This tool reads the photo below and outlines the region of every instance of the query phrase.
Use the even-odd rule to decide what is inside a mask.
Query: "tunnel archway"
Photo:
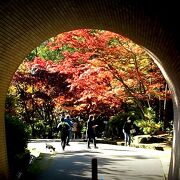
[[[149,50],[158,57],[160,66],[163,70],[163,74],[171,86],[174,91],[174,116],[175,120],[174,127],[174,135],[173,148],[171,160],[171,164],[169,174],[169,179],[179,179],[179,171],[180,149],[179,139],[180,131],[179,127],[180,123],[179,118],[180,118],[179,105],[180,83],[179,78],[180,56],[178,42],[180,38],[177,24],[178,20],[177,10],[178,4],[174,3],[169,4],[165,2],[156,2],[148,1],[144,2],[140,0],[134,2],[122,0],[118,1],[104,0],[99,0],[92,2],[88,0],[81,1],[79,0],[71,0],[63,1],[51,0],[35,1],[31,0],[27,1],[15,1],[0,2],[0,37],[1,41],[0,52],[0,93],[0,105],[1,109],[0,116],[1,120],[0,127],[0,149],[1,153],[0,158],[0,176],[3,179],[8,179],[8,167],[6,151],[6,146],[4,122],[4,108],[6,95],[9,84],[14,73],[19,65],[26,56],[32,50],[45,40],[62,32],[83,28],[105,29],[125,36]]]

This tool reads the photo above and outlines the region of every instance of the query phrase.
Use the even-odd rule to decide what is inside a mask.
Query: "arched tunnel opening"
[[[6,100],[6,109],[5,118],[7,126],[6,132],[7,134],[8,156],[12,172],[16,171],[21,167],[17,167],[18,158],[13,162],[13,158],[19,154],[24,153],[25,159],[29,153],[23,151],[23,143],[25,148],[26,143],[23,139],[34,141],[37,139],[49,139],[46,144],[46,148],[55,150],[56,148],[49,144],[61,138],[57,127],[61,118],[70,115],[72,124],[71,139],[82,142],[87,141],[86,133],[88,117],[93,114],[95,118],[94,122],[98,125],[95,130],[99,142],[119,144],[128,146],[128,142],[124,142],[124,137],[126,136],[123,132],[124,124],[129,117],[132,121],[131,129],[134,130],[129,141],[129,145],[137,147],[135,142],[140,141],[146,143],[152,142],[156,143],[161,139],[163,143],[162,135],[167,136],[167,131],[171,137],[173,114],[172,101],[171,94],[165,79],[157,65],[157,58],[148,51],[123,36],[105,30],[89,29],[80,29],[75,31],[65,32],[49,39],[45,41],[28,54],[13,76]],[[19,126],[22,126],[22,121],[25,126],[25,132],[19,135],[20,130]],[[150,135],[138,140],[142,134]],[[17,122],[16,126],[12,126],[12,122]],[[161,133],[161,138],[156,139]],[[21,151],[17,147],[21,145]],[[15,120],[17,118],[21,121]],[[32,150],[32,147],[28,150]]]
[[[1,111],[0,115],[1,121],[0,132],[1,136],[0,143],[1,144],[0,148],[1,152],[0,159],[0,171],[2,179],[8,179],[8,168],[6,146],[5,132],[4,117],[5,101],[8,87],[14,73],[22,61],[28,54],[30,52],[42,42],[50,37],[54,36],[61,32],[69,31],[75,29],[85,28],[104,29],[124,35],[139,44],[145,47],[156,55],[161,63],[161,65],[166,73],[163,73],[167,81],[171,85],[173,92],[174,120],[174,128],[173,145],[169,175],[169,179],[179,179],[179,143],[179,83],[179,52],[178,43],[179,37],[177,23],[178,22],[177,7],[176,3],[172,4],[162,3],[153,3],[139,1],[137,2],[115,1],[102,1],[100,0],[92,3],[86,0],[82,2],[78,1],[70,1],[64,2],[50,1],[25,1],[21,2],[15,1],[1,2],[0,34],[1,40],[0,66],[1,88],[0,103]]]

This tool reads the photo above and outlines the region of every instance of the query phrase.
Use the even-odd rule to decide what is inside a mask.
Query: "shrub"
[[[162,126],[162,123],[161,122],[157,122],[155,121],[156,119],[156,115],[155,111],[151,108],[147,108],[145,111],[144,117],[146,118],[139,120],[137,120],[135,121],[136,127],[137,125],[144,134],[148,134],[152,135],[156,133]]]
[[[151,120],[137,120],[135,121],[136,127],[137,125],[140,129],[141,130],[142,130],[144,134],[148,134],[152,135],[156,133],[162,126],[162,124],[160,122],[156,123],[155,121]]]
[[[6,136],[7,146],[7,150],[9,165],[12,176],[16,176],[15,175],[17,171],[21,171],[22,172],[29,162],[30,154],[28,150],[26,150],[28,139],[28,132],[26,128],[26,126],[19,118],[10,116],[6,114],[5,117]]]

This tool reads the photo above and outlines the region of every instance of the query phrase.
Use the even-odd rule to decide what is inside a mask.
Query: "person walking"
[[[93,140],[94,148],[98,148],[96,146],[95,131],[95,128],[99,125],[95,125],[94,120],[94,116],[92,115],[90,115],[88,120],[87,123],[87,146],[90,150],[90,142],[92,138]]]
[[[70,143],[71,135],[72,131],[73,123],[70,117],[70,115],[67,115],[65,119],[64,120],[67,124],[68,122],[69,127],[68,131],[68,135],[66,145],[70,146],[69,141]]]
[[[61,144],[63,150],[65,150],[66,143],[68,136],[69,132],[69,128],[70,128],[68,123],[66,122],[65,121],[63,117],[62,116],[61,121],[58,125],[57,128],[60,132]]]
[[[130,117],[128,117],[126,122],[125,122],[123,126],[123,130],[124,136],[125,146],[130,146],[131,142],[131,129],[132,125]]]

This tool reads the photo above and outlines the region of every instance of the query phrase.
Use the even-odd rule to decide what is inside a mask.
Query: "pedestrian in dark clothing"
[[[123,126],[123,130],[124,136],[125,146],[130,146],[131,142],[131,133],[130,133],[132,125],[130,117],[128,117],[126,122],[125,122]]]
[[[71,137],[72,131],[73,123],[69,115],[68,114],[64,120],[67,124],[68,122],[69,127],[68,131],[68,135],[66,145],[70,146],[69,145],[71,144],[69,144]]]
[[[64,150],[66,145],[67,137],[68,139],[69,129],[70,128],[68,124],[68,123],[65,122],[63,117],[62,116],[61,121],[58,125],[57,128],[60,132],[61,142],[62,149]]]
[[[89,149],[90,147],[90,143],[91,139],[93,139],[94,147],[94,148],[98,148],[96,146],[95,131],[95,127],[96,127],[99,125],[95,125],[94,121],[94,117],[91,115],[90,115],[88,120],[87,123],[87,145]]]

